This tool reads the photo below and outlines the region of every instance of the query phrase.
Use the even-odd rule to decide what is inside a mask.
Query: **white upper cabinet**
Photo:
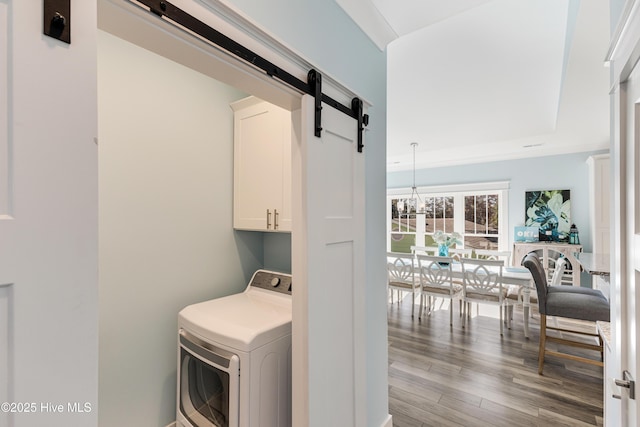
[[[291,231],[291,112],[254,97],[249,97],[230,104],[234,112],[234,228],[238,229],[262,231]]]

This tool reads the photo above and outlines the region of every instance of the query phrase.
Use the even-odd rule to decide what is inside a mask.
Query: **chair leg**
[[[511,323],[513,316],[513,306],[509,304],[504,306],[505,324],[506,324],[508,329],[511,329]]]
[[[543,367],[545,354],[546,336],[546,315],[540,313],[540,335],[539,346],[538,367],[538,371],[539,375],[543,375]]]
[[[423,311],[424,303],[424,296],[421,292],[420,299],[419,317],[418,315],[419,319],[421,319]]]
[[[461,322],[462,328],[464,328],[466,323],[466,302],[465,302],[461,300]]]
[[[601,362],[604,362],[604,345],[603,341],[602,336],[599,335],[598,338],[599,345],[601,349],[600,353],[601,357]]]
[[[414,316],[415,299],[415,292],[412,292],[412,319]]]
[[[452,326],[452,319],[453,315],[452,317],[453,303],[453,299],[450,299],[450,305],[449,309],[450,313],[450,326]]]
[[[502,337],[503,333],[503,307],[500,307],[500,334]]]
[[[513,318],[514,306],[513,305],[509,305],[509,310],[510,314],[509,321],[509,328],[510,330],[512,326]]]

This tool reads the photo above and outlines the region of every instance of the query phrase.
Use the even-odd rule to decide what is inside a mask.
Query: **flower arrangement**
[[[450,247],[455,244],[462,244],[461,237],[460,233],[454,232],[449,235],[440,230],[436,230],[433,236],[434,241],[440,245],[443,245],[447,247]]]

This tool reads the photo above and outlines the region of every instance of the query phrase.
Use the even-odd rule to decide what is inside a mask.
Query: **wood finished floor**
[[[481,305],[479,317],[473,307],[473,317],[463,329],[458,309],[454,303],[453,327],[449,325],[448,305],[419,320],[416,306],[415,318],[411,317],[411,297],[407,296],[401,302],[388,305],[389,374],[389,408],[395,427],[458,426],[601,426],[603,413],[602,368],[553,357],[546,359],[543,376],[537,375],[537,356],[539,332],[539,318],[537,312],[529,319],[530,339],[524,338],[522,311],[516,308],[511,330],[505,327],[503,338],[499,333],[499,319],[491,316],[497,314],[497,310]],[[582,352],[578,349],[575,354],[590,354]]]

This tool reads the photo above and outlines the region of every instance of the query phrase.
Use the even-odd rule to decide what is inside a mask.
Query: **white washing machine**
[[[291,275],[264,270],[257,270],[244,292],[188,306],[180,311],[178,318],[178,373],[177,396],[177,426],[189,427],[291,427]]]

